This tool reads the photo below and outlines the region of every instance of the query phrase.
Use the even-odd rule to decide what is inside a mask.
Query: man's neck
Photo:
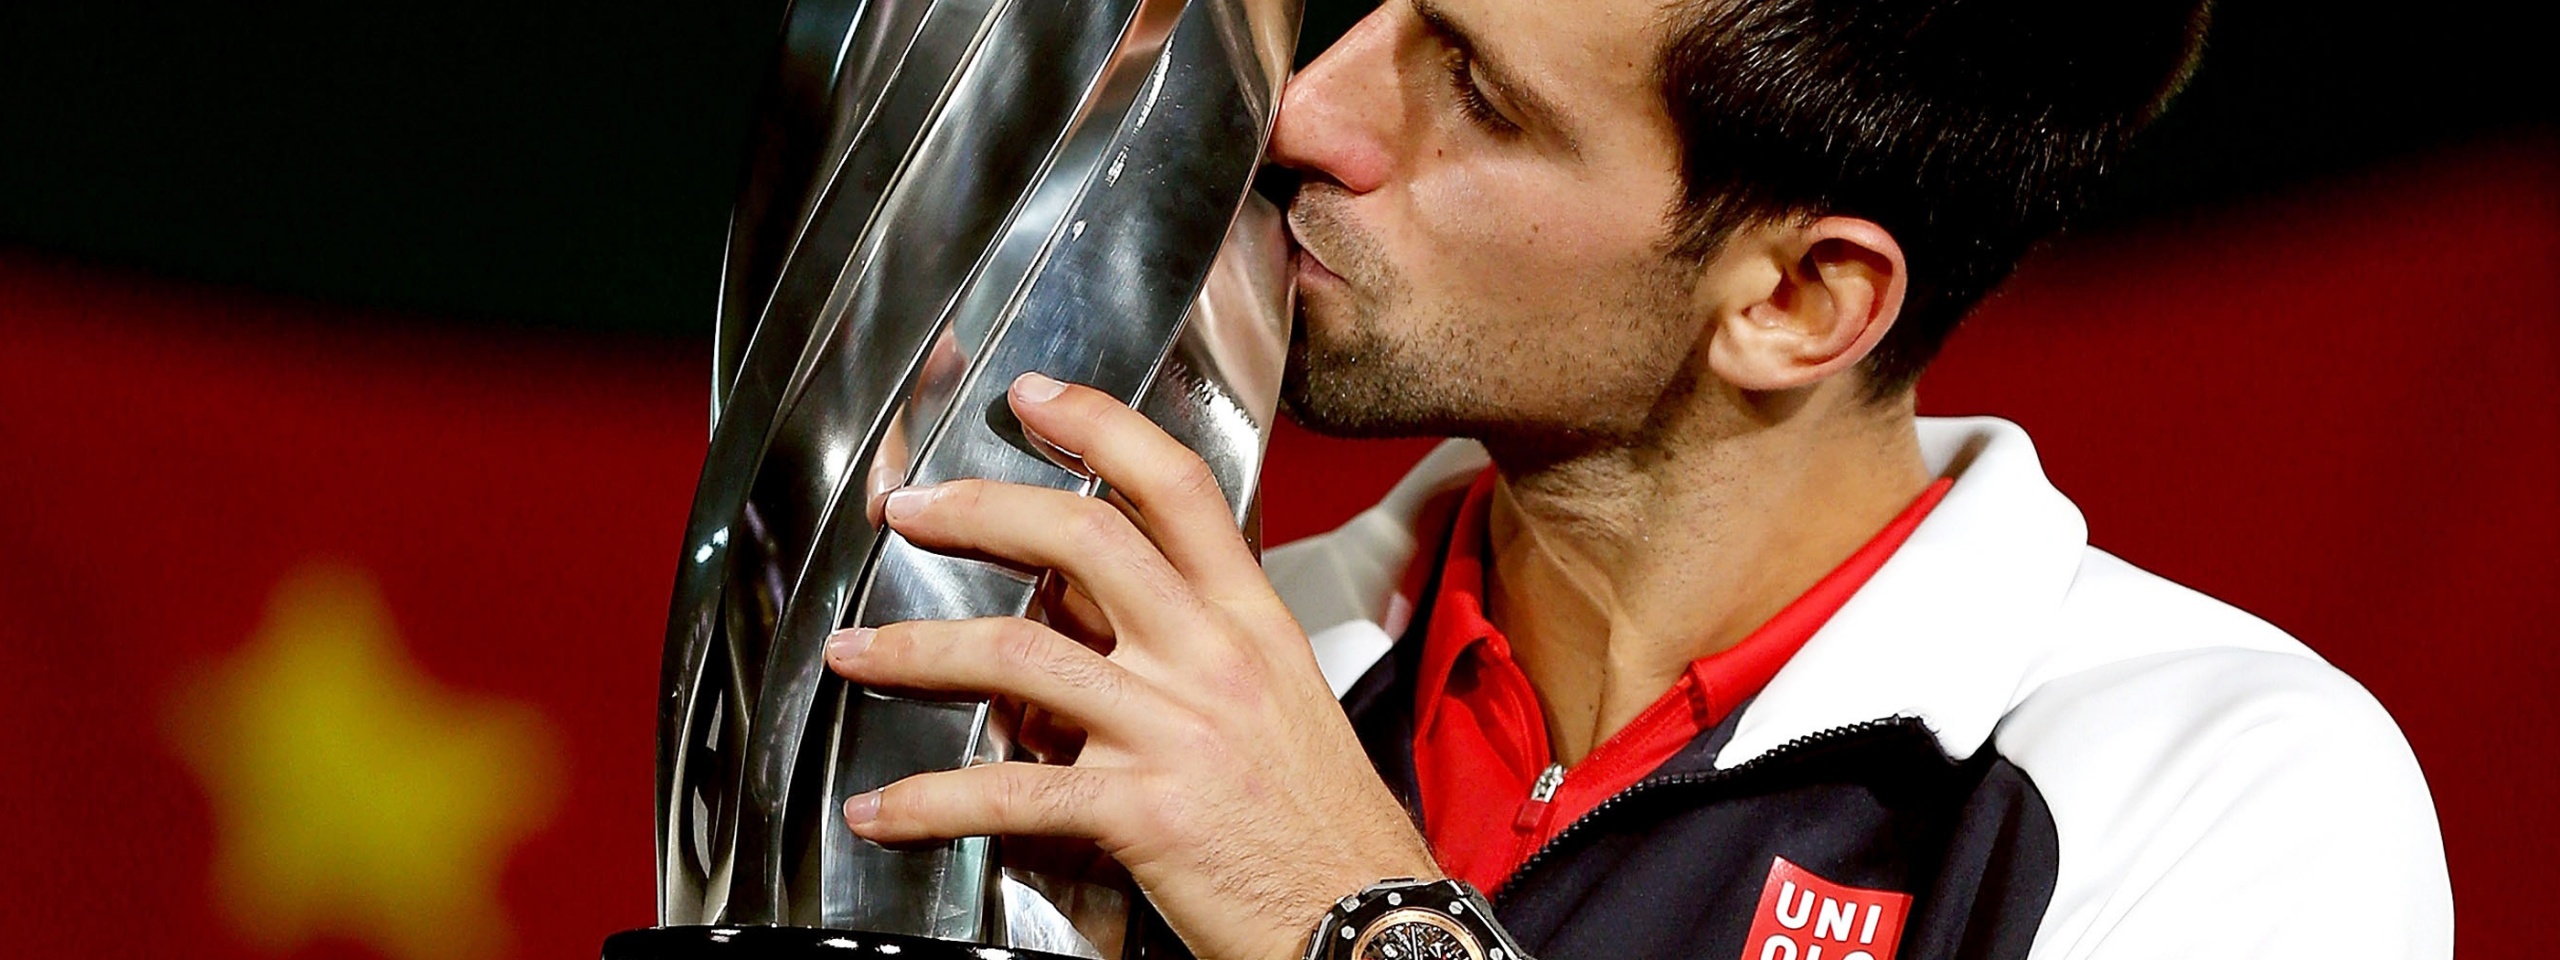
[[[1557,458],[1508,455],[1500,443],[1490,443],[1500,474],[1488,517],[1492,547],[1486,610],[1541,698],[1556,762],[1575,764],[1671,688],[1691,661],[1733,647],[1863,546],[1929,484],[1907,399],[1886,409],[1795,410],[1784,416],[1731,418],[1725,426],[1667,430],[1647,442]]]

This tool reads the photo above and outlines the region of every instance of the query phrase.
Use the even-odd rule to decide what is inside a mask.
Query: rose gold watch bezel
[[[1367,948],[1380,933],[1403,923],[1419,922],[1442,930],[1452,935],[1466,951],[1466,960],[1485,960],[1486,954],[1484,947],[1473,934],[1451,918],[1436,911],[1417,907],[1400,907],[1380,916],[1366,925],[1354,941],[1348,957],[1353,960],[1364,956]]]

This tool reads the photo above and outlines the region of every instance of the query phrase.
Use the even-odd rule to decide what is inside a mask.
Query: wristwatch
[[[1305,960],[1530,960],[1494,919],[1491,906],[1471,885],[1457,879],[1423,882],[1407,877],[1383,881],[1337,902],[1319,922],[1309,940]]]

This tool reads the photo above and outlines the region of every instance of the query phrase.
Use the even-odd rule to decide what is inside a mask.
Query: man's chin
[[[1293,344],[1282,385],[1279,408],[1293,421],[1312,432],[1325,436],[1349,439],[1381,439],[1447,436],[1450,432],[1438,421],[1410,415],[1414,412],[1374,388],[1365,389],[1345,381],[1353,378],[1336,369],[1311,373],[1303,345]]]
[[[1303,429],[1321,436],[1338,439],[1396,439],[1443,436],[1444,434],[1426,430],[1411,425],[1374,417],[1346,416],[1344,411],[1309,405],[1284,393],[1281,404],[1282,413]]]
[[[1280,392],[1279,405],[1281,413],[1302,427],[1321,435],[1339,437],[1356,437],[1362,435],[1351,428],[1356,425],[1346,421],[1336,404],[1314,396],[1310,388],[1302,318],[1300,325],[1293,333]]]
[[[1355,310],[1326,311],[1325,304],[1311,302],[1302,288],[1291,333],[1280,397],[1282,410],[1303,427],[1326,436],[1367,439],[1450,436],[1456,428],[1444,403],[1451,394],[1446,378],[1430,376],[1430,358],[1415,354],[1416,345],[1400,343],[1377,332],[1371,318]]]

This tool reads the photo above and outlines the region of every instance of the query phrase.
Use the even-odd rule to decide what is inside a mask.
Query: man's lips
[[[1302,284],[1308,281],[1340,284],[1343,279],[1328,268],[1310,251],[1300,248],[1294,259],[1294,266]]]
[[[1287,222],[1287,235],[1292,251],[1292,264],[1302,284],[1308,280],[1342,283],[1342,278],[1323,263],[1322,258],[1303,241],[1294,222]]]

